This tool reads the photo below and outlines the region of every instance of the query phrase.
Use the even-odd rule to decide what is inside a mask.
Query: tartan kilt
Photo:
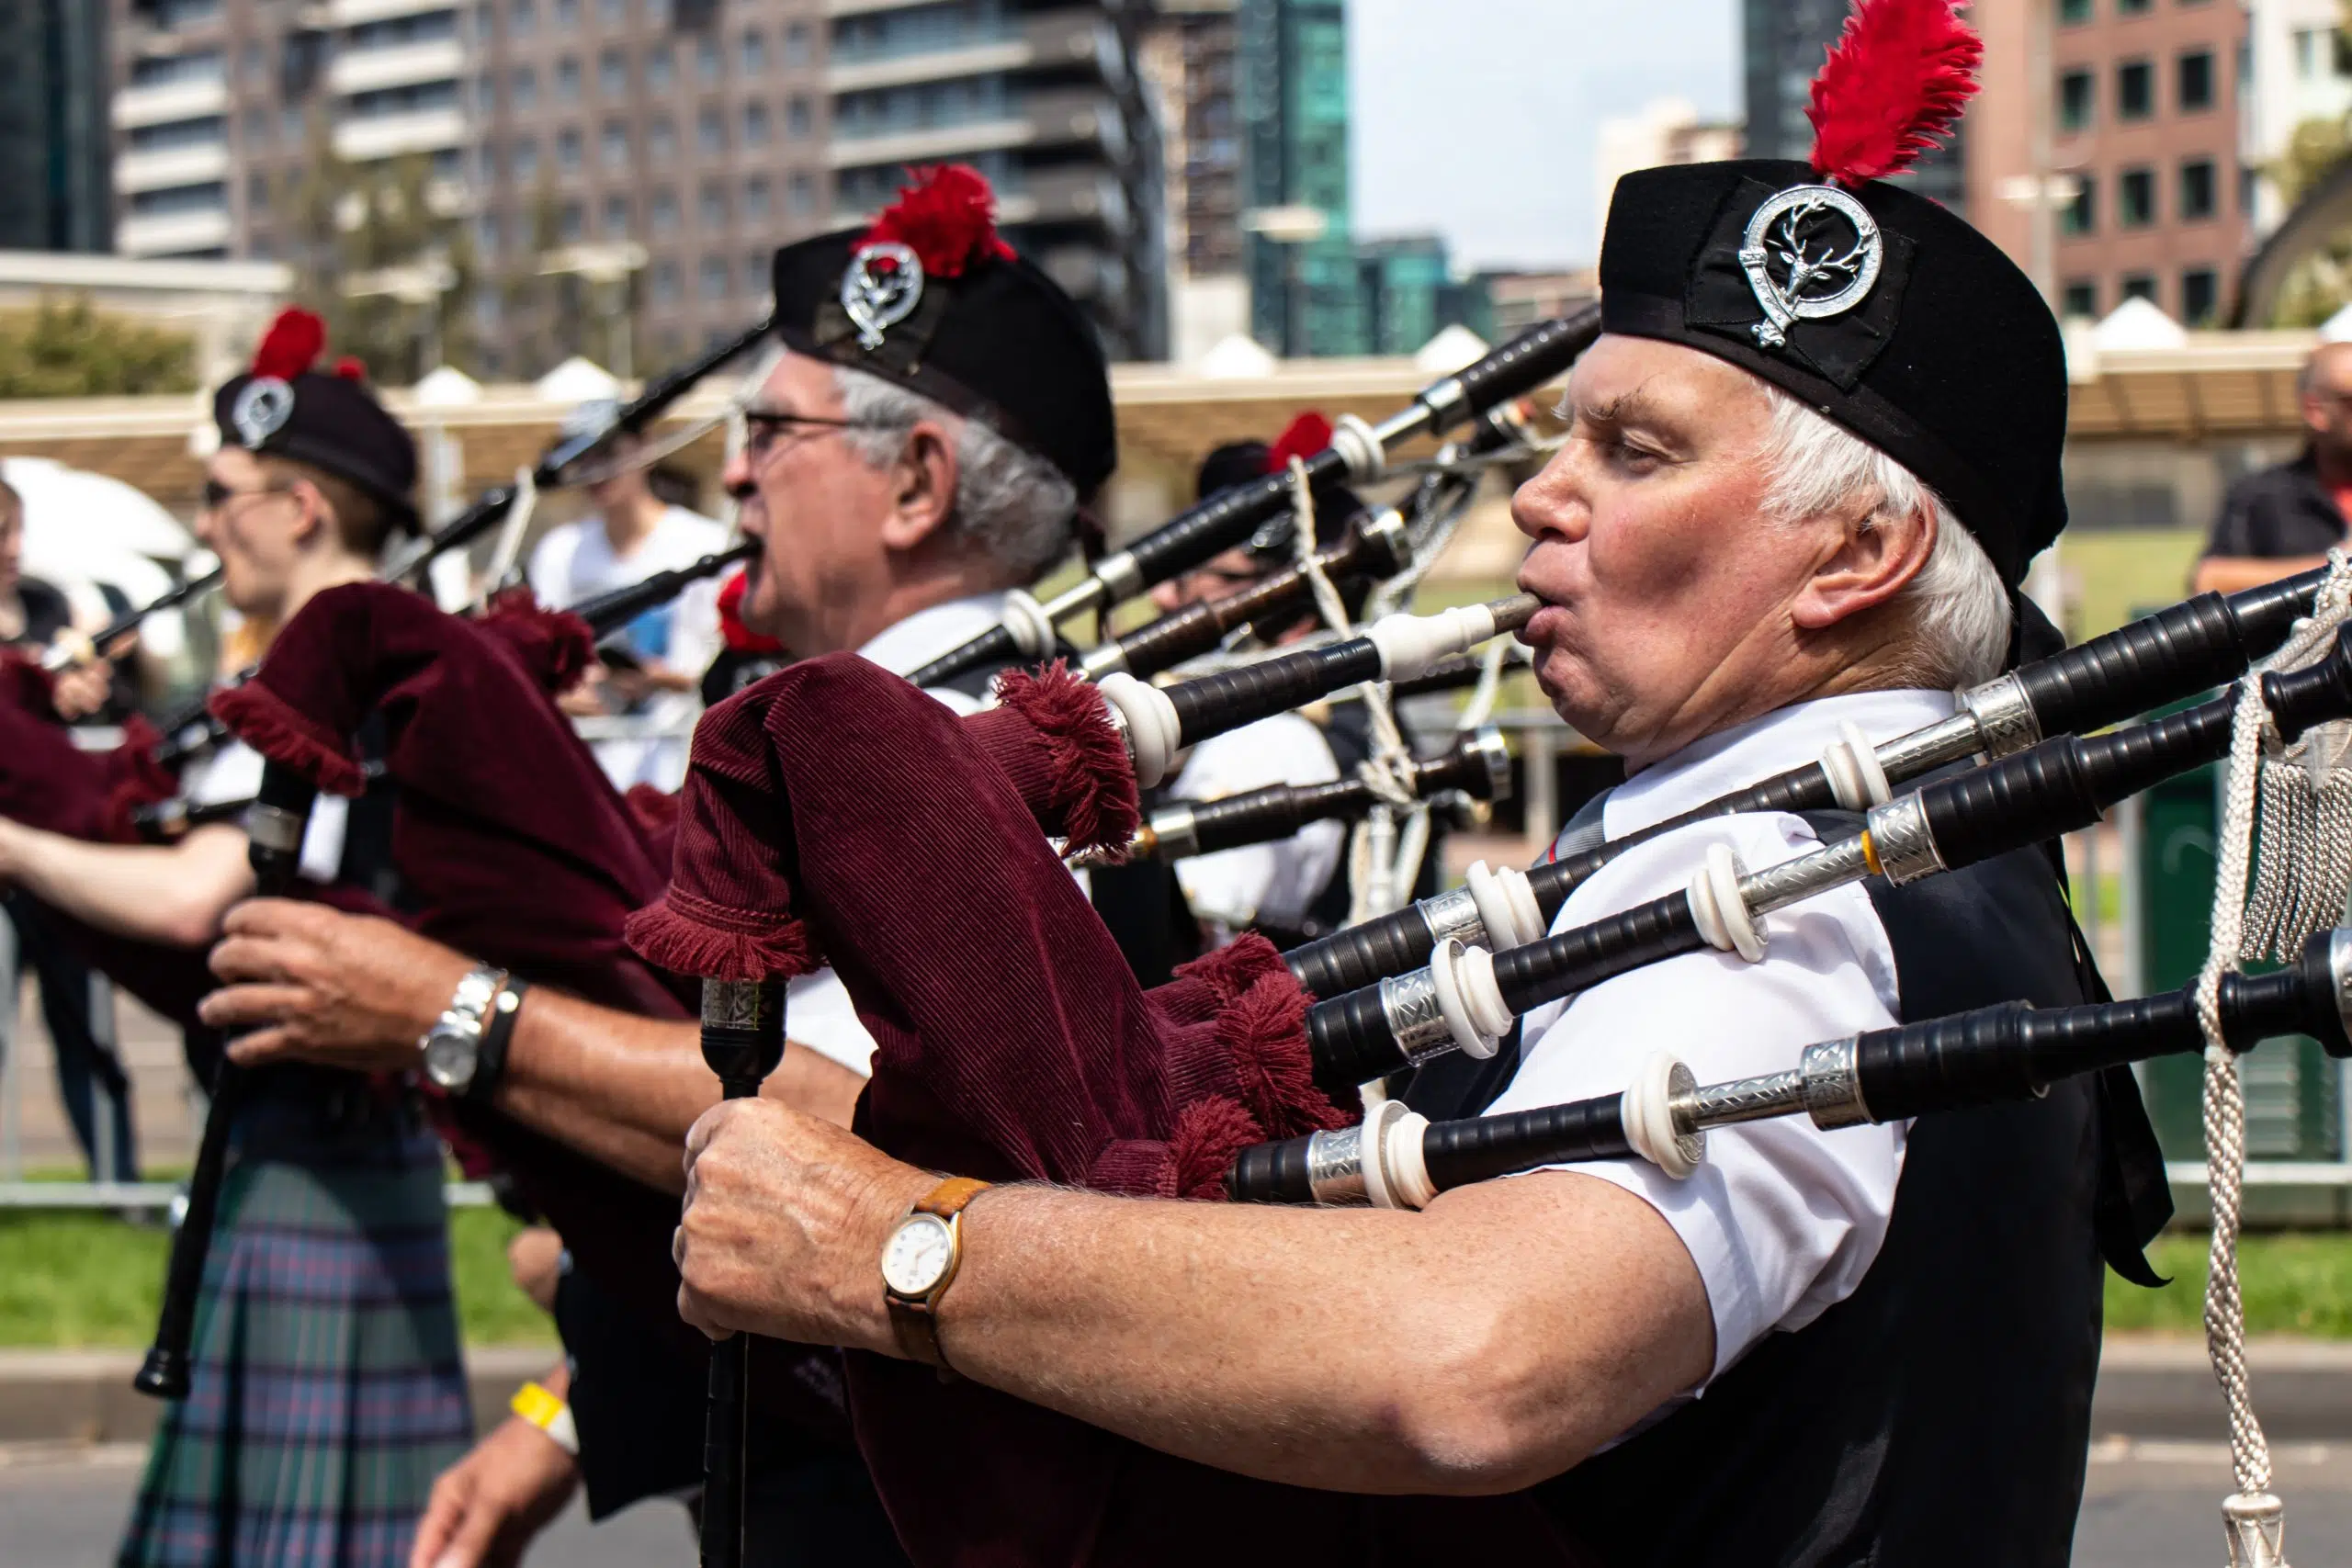
[[[373,1103],[357,1125],[323,1126],[319,1108],[271,1097],[241,1119],[195,1322],[190,1396],[168,1406],[155,1438],[119,1555],[120,1568],[403,1568],[434,1480],[471,1443],[471,1418],[451,1289],[440,1145],[411,1107]]]

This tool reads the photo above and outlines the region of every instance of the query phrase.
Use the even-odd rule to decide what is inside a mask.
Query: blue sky
[[[1363,236],[1434,229],[1451,240],[1457,265],[1537,266],[1593,258],[1600,215],[1593,210],[1591,160],[1598,123],[1662,96],[1684,96],[1710,118],[1737,115],[1739,34],[1736,0],[1349,0],[1354,228]]]

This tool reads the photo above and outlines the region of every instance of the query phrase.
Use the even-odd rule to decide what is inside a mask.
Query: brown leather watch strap
[[[908,1214],[925,1213],[949,1222],[956,1247],[947,1269],[936,1284],[922,1298],[910,1298],[886,1288],[886,1301],[894,1333],[901,1350],[910,1358],[933,1367],[944,1377],[952,1375],[939,1343],[936,1316],[937,1305],[960,1269],[961,1238],[957,1217],[966,1206],[990,1184],[978,1179],[958,1177],[946,1179],[910,1208]]]
[[[955,1177],[944,1179],[930,1193],[914,1204],[910,1212],[928,1213],[943,1218],[953,1218],[979,1192],[986,1190],[989,1184],[976,1179]]]

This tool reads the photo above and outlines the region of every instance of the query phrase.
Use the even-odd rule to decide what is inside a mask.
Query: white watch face
[[[480,1039],[476,1033],[446,1026],[438,1026],[424,1041],[424,1064],[427,1077],[438,1087],[449,1092],[462,1092],[470,1083],[478,1067]]]
[[[948,1221],[933,1214],[915,1214],[903,1221],[888,1241],[880,1262],[886,1285],[902,1297],[920,1298],[939,1285],[953,1255],[953,1237]]]

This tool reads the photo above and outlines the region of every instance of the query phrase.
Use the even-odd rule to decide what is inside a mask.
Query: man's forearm
[[[941,1341],[950,1363],[967,1377],[1187,1458],[1276,1481],[1354,1491],[1485,1493],[1518,1488],[1566,1468],[1705,1373],[1712,1362],[1712,1323],[1694,1264],[1656,1210],[1620,1188],[1587,1177],[1554,1173],[1449,1193],[1425,1213],[1329,1213],[1131,1201],[1026,1187],[985,1195],[966,1213],[965,1264],[941,1305]]]
[[[175,846],[98,844],[7,822],[0,824],[0,878],[86,925],[120,935],[173,946],[196,947],[211,940],[227,908],[252,889],[243,833],[224,824],[199,828]]]
[[[2192,581],[2192,592],[2235,593],[2325,565],[2325,555],[2288,558],[2256,558],[2207,556],[2199,561]]]
[[[608,1010],[560,993],[534,990],[517,1018],[505,1074],[492,1097],[495,1106],[519,1122],[663,1190],[683,1191],[681,1152],[686,1132],[701,1113],[720,1099],[720,1085],[701,1056],[699,1026],[691,1021],[654,1020]],[[766,1096],[846,1126],[864,1079],[801,1045],[788,1043],[785,1060],[763,1089]]]

